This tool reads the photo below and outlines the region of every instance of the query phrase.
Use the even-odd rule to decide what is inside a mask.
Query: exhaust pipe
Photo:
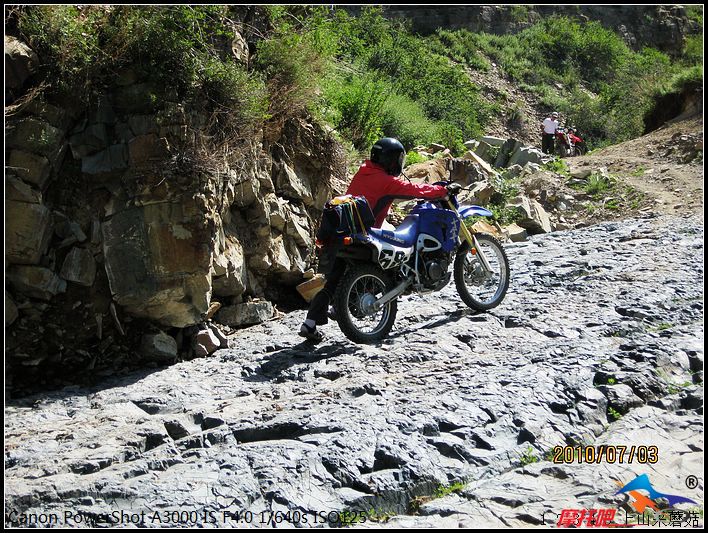
[[[400,295],[411,285],[412,281],[413,280],[409,279],[402,282],[397,286],[377,300],[373,302],[372,306],[375,310],[375,312],[379,311],[382,307],[392,300],[396,298]]]

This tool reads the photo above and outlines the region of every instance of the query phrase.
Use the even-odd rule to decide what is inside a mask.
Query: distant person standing
[[[545,118],[542,124],[542,150],[544,153],[551,154],[554,152],[554,140],[556,131],[559,126],[559,122],[558,120],[559,114],[556,112],[552,112],[549,116]]]

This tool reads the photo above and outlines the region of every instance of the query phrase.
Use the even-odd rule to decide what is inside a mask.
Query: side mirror
[[[446,161],[446,169],[451,172],[453,171],[455,164],[454,166],[454,162],[452,158],[448,158]]]

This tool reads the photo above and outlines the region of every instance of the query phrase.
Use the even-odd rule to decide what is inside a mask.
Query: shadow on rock
[[[68,383],[62,388],[56,388],[46,391],[29,390],[26,394],[18,394],[11,399],[7,399],[6,406],[33,406],[38,402],[44,401],[63,400],[78,396],[84,397],[88,395],[95,394],[108,389],[120,389],[125,388],[146,378],[152,374],[168,369],[171,365],[133,370],[124,370],[122,374],[112,377],[100,376],[86,377],[81,384]]]
[[[456,322],[465,317],[472,317],[483,314],[480,312],[467,308],[463,308],[451,312],[445,316],[438,319],[432,322],[416,322],[415,327],[404,327],[394,333],[389,334],[388,339],[394,339],[398,337],[423,330],[433,329],[450,323]]]
[[[307,341],[303,342],[288,348],[283,348],[269,354],[264,362],[249,376],[243,377],[247,381],[262,381],[277,380],[287,370],[294,366],[315,363],[319,361],[347,354],[355,354],[361,350],[355,345],[340,343],[335,343],[317,346]]]

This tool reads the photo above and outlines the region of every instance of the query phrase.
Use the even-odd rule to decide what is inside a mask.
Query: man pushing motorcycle
[[[423,184],[417,184],[397,178],[402,172],[406,152],[402,144],[395,138],[382,138],[373,145],[371,152],[370,159],[365,161],[353,178],[346,192],[347,195],[365,197],[375,217],[374,228],[380,228],[387,216],[394,200],[399,199],[444,199],[449,193],[456,194],[462,187],[458,184],[454,183],[447,186]],[[336,258],[328,260],[327,254],[322,253],[320,261],[320,272],[326,276],[326,282],[323,289],[315,295],[310,305],[306,319],[300,327],[299,335],[317,343],[325,337],[321,331],[317,330],[317,325],[327,324],[328,315],[333,318],[333,311],[329,305],[334,295],[335,290],[346,268],[346,262]]]

